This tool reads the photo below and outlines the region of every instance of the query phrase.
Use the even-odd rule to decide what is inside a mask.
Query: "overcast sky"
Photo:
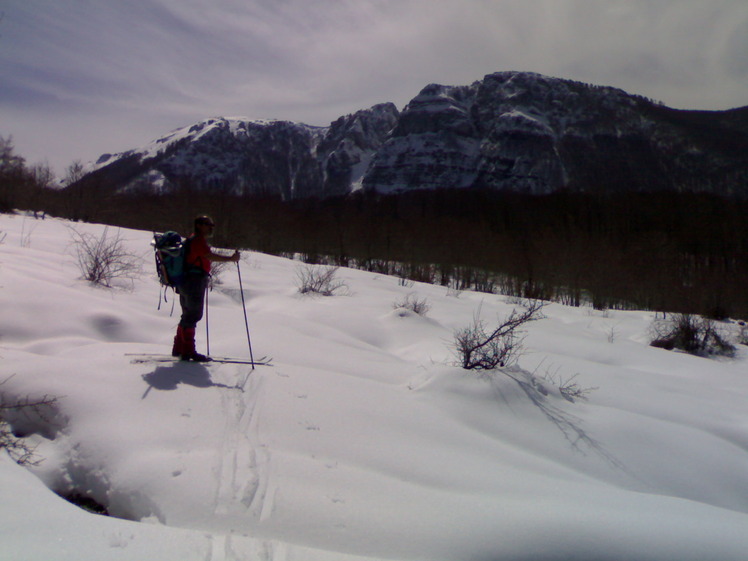
[[[139,147],[171,130],[214,115],[285,119],[326,126],[335,118],[389,100],[401,108],[428,83],[469,84],[496,70],[523,70],[615,87],[660,100],[673,108],[722,109],[748,105],[748,0],[0,0],[0,137],[12,136],[18,153],[30,163],[47,162],[60,176],[73,160],[90,161],[105,153]]]

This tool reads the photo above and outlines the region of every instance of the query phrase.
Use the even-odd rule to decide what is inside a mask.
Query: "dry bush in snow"
[[[23,439],[23,435],[17,436],[14,432],[10,422],[22,416],[31,416],[45,420],[45,412],[56,405],[58,399],[48,396],[37,399],[27,397],[22,399],[11,399],[4,392],[0,391],[0,450],[5,450],[14,461],[20,465],[38,465],[41,461],[35,454],[35,447],[30,446],[27,441]],[[8,381],[4,380],[0,386]]]
[[[721,332],[716,322],[710,319],[690,314],[675,314],[663,320],[655,321],[652,326],[651,346],[672,350],[678,349],[699,356],[718,356],[731,357],[735,355],[736,349]]]
[[[488,329],[485,322],[476,315],[471,325],[455,332],[454,337],[455,350],[458,363],[462,368],[469,370],[490,370],[510,366],[516,362],[521,354],[524,340],[523,329],[526,324],[542,317],[541,311],[544,305],[541,301],[532,301],[524,311],[518,312],[515,308],[511,314],[492,329]]]
[[[420,300],[414,293],[410,293],[404,297],[404,298],[393,303],[393,309],[405,308],[421,316],[425,316],[431,308],[431,306],[425,297]]]
[[[78,266],[84,279],[98,285],[110,287],[115,279],[127,279],[132,280],[141,273],[140,258],[128,252],[120,233],[110,236],[107,227],[99,237],[89,233],[83,233],[71,228]]]
[[[326,296],[331,296],[341,292],[345,292],[348,288],[345,282],[337,278],[339,267],[334,267],[319,265],[312,265],[309,264],[298,267],[296,272],[298,289],[301,294],[316,294]]]

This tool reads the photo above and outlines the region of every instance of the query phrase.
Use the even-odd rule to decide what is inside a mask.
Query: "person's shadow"
[[[209,370],[203,364],[192,362],[182,362],[167,366],[159,366],[153,372],[143,375],[142,378],[149,386],[142,398],[145,399],[150,391],[154,389],[164,391],[169,391],[176,390],[179,384],[185,384],[200,388],[216,387],[233,389],[235,387],[216,383],[212,381]]]

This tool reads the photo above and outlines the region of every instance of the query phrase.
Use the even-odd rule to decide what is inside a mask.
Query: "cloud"
[[[525,70],[622,88],[679,107],[718,109],[748,104],[748,4],[743,0],[474,0],[154,0],[66,0],[7,0],[0,28],[0,118],[2,135],[13,134],[37,157],[33,139],[23,131],[43,128],[35,119],[58,123],[90,121],[88,132],[119,123],[109,138],[137,146],[171,129],[208,116],[241,115],[253,118],[285,118],[323,126],[341,115],[387,100],[402,106],[429,83],[466,84],[498,70]],[[106,134],[94,134],[88,154]],[[48,158],[63,158],[62,149]]]
[[[748,91],[743,77],[736,75],[729,69],[745,60],[747,51],[724,49],[725,37],[733,33],[736,23],[748,21],[748,4],[731,0],[711,2],[684,0],[678,2],[646,0],[608,1],[590,10],[591,2],[577,0],[566,3],[562,17],[557,17],[547,25],[557,30],[545,34],[558,37],[555,41],[549,41],[541,48],[553,52],[553,71],[567,77],[618,86],[628,91],[662,99],[668,105],[686,108],[720,109],[748,103]]]

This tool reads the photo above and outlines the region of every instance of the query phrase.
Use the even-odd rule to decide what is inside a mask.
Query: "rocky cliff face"
[[[170,191],[184,186],[239,195],[274,195],[286,200],[343,195],[359,189],[388,193],[417,189],[486,188],[534,194],[550,193],[562,188],[590,192],[673,190],[713,192],[748,197],[748,108],[717,112],[676,111],[614,88],[594,86],[530,73],[500,72],[468,86],[428,85],[400,113],[391,102],[336,119],[329,127],[315,127],[283,121],[254,121],[239,119],[214,118],[174,132],[141,149],[113,156],[103,155],[84,180],[113,185],[121,192]]]
[[[592,86],[528,73],[508,72],[492,74],[468,87],[428,86],[406,106],[392,135],[376,155],[363,181],[364,188],[384,192],[396,192],[417,188],[480,187],[536,194],[550,193],[564,187],[584,191],[685,189],[711,191],[732,173],[748,178],[748,134],[744,124],[731,127],[728,112],[701,113],[702,127],[688,119],[696,112],[675,111],[613,88]],[[714,144],[715,135],[722,137],[721,145]]]
[[[384,143],[397,123],[399,114],[394,104],[386,103],[340,118],[333,122],[317,147],[316,152],[324,178],[324,192],[326,196],[342,195],[360,188],[362,179],[369,166],[370,161]]]

